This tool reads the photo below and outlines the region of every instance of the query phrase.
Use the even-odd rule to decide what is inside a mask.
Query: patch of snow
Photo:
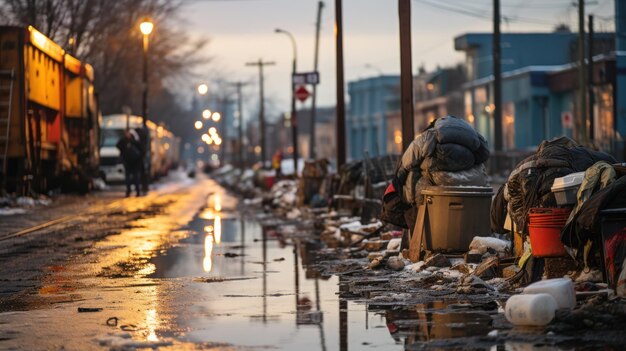
[[[21,208],[0,208],[0,216],[9,216],[11,215],[24,214],[28,212],[25,209]]]

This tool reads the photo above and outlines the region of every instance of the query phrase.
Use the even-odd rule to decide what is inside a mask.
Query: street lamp
[[[199,94],[202,95],[206,95],[208,93],[208,89],[209,89],[207,84],[200,84],[197,88]]]
[[[212,120],[216,122],[220,121],[221,117],[221,114],[218,112],[214,112],[212,115]]]
[[[145,17],[138,27],[143,35],[143,72],[142,79],[143,84],[142,101],[142,123],[141,140],[144,146],[145,150],[149,150],[150,141],[149,140],[150,136],[147,127],[148,101],[148,56],[149,36],[152,32],[154,28],[154,25],[149,18]],[[147,193],[148,189],[150,174],[150,162],[147,161],[152,157],[149,153],[142,159],[141,173],[142,189],[144,193]]]
[[[145,18],[139,25],[141,33],[143,34],[143,80],[142,78],[143,86],[142,111],[142,122],[145,127],[147,123],[147,109],[148,87],[148,60],[147,58],[149,42],[149,35],[153,32],[154,25],[149,18]]]
[[[292,70],[292,74],[290,86],[291,92],[291,122],[292,134],[293,152],[294,174],[297,178],[298,165],[297,163],[298,157],[298,144],[297,121],[297,117],[295,97],[295,85],[293,81],[293,78],[296,73],[297,67],[297,47],[295,39],[293,35],[289,32],[282,29],[276,28],[274,33],[281,33],[287,35],[290,39],[292,46],[293,51]]]
[[[208,119],[212,117],[211,116],[212,112],[210,110],[206,109],[202,111],[202,116],[204,119]]]
[[[196,121],[194,124],[194,126],[196,130],[200,130],[203,126],[203,125],[202,121]]]

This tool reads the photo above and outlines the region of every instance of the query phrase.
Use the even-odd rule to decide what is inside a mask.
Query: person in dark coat
[[[141,144],[129,129],[126,129],[123,137],[120,138],[116,145],[116,146],[120,151],[120,155],[125,171],[126,197],[130,196],[131,190],[131,184],[135,184],[136,193],[137,197],[141,195],[140,188],[140,174],[142,163],[142,156],[143,154]]]

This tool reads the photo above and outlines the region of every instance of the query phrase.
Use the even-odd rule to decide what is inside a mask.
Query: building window
[[[513,102],[508,102],[503,105],[503,144],[505,150],[510,150],[515,148],[515,106]]]

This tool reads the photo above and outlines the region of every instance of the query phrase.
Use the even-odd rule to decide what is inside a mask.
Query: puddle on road
[[[442,304],[422,305],[392,311],[370,310],[366,304],[338,299],[338,278],[334,277],[325,280],[316,272],[303,266],[301,262],[310,262],[311,257],[299,257],[308,254],[303,243],[296,251],[289,242],[271,232],[265,235],[257,222],[245,219],[237,212],[222,211],[219,200],[209,199],[209,206],[188,224],[192,234],[175,246],[162,252],[150,260],[155,269],[147,278],[166,279],[178,279],[189,282],[180,287],[186,290],[181,296],[192,297],[175,319],[176,329],[187,331],[176,336],[183,341],[198,343],[213,342],[226,342],[242,346],[268,347],[289,350],[339,350],[371,348],[383,350],[397,350],[416,341],[467,336],[484,336],[492,330],[492,318],[487,314],[461,311],[441,312],[447,306]]]
[[[172,315],[170,330],[180,331],[173,334],[167,331],[160,335],[158,327],[152,337],[174,337],[183,342],[200,343],[224,343],[245,347],[291,350],[360,350],[364,349],[397,350],[426,347],[433,349],[464,349],[466,340],[481,340],[481,347],[501,350],[536,349],[532,341],[512,343],[503,340],[490,342],[486,335],[494,330],[494,317],[497,313],[497,305],[480,309],[463,303],[441,302],[408,306],[404,305],[382,307],[360,301],[349,301],[338,297],[339,277],[324,278],[308,264],[314,263],[310,250],[320,247],[313,242],[296,241],[297,251],[292,240],[283,238],[270,229],[264,236],[262,226],[237,211],[237,203],[224,193],[210,195],[207,206],[186,226],[191,234],[173,247],[160,252],[150,260],[153,271],[147,278],[179,281],[167,295],[179,296],[175,310],[162,312]],[[222,196],[228,198],[229,206],[222,207]]]

